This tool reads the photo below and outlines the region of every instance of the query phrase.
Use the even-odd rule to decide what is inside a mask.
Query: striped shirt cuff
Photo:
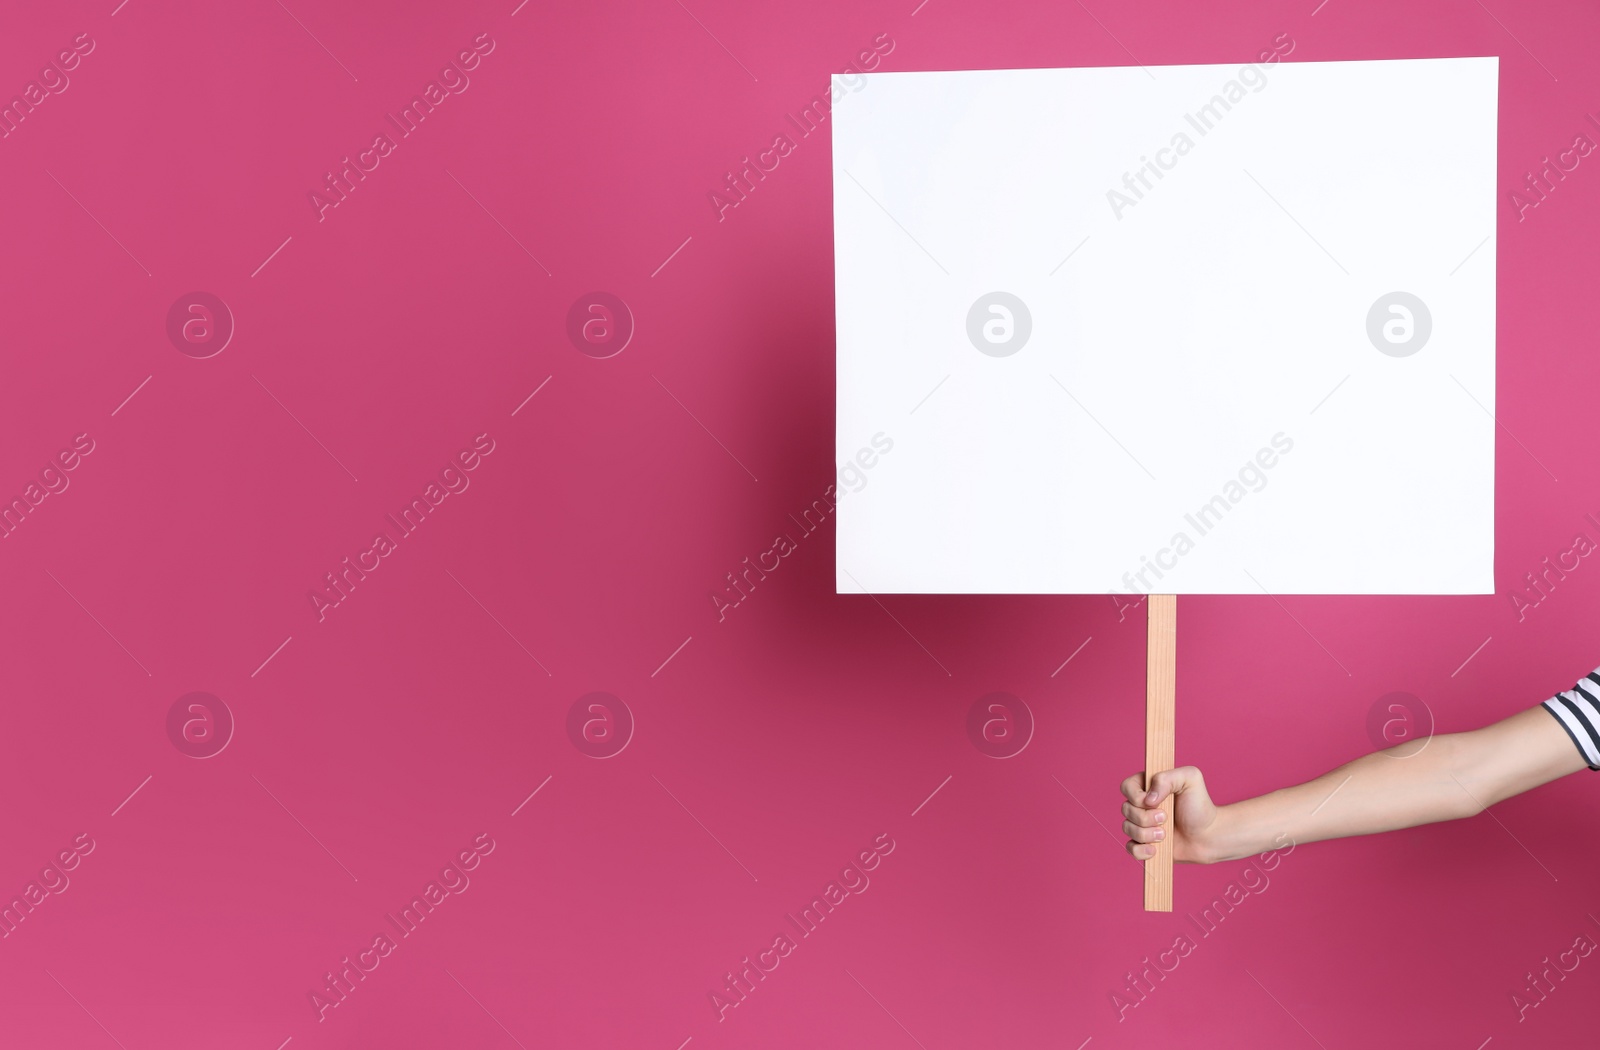
[[[1542,705],[1561,724],[1575,744],[1590,770],[1600,771],[1600,668],[1575,684],[1574,688],[1543,701]]]

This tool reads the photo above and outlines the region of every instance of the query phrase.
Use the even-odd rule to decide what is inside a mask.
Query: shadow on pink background
[[[1600,174],[1580,165],[1520,217],[1510,193],[1585,130],[1600,90],[1592,59],[1600,18],[1588,5],[1308,3],[1196,5],[813,4],[782,9],[698,0],[599,10],[577,5],[207,5],[71,1],[11,15],[0,48],[0,99],[20,92],[77,39],[85,54],[0,143],[6,218],[0,496],[40,495],[0,543],[0,662],[5,678],[1,899],[25,914],[0,942],[0,1045],[74,1048],[563,1047],[1447,1047],[1584,1045],[1595,1030],[1600,962],[1587,960],[1520,1016],[1511,994],[1598,922],[1600,782],[1578,775],[1458,824],[1296,850],[1260,879],[1236,865],[1179,869],[1174,914],[1142,913],[1139,868],[1122,853],[1116,784],[1142,762],[1143,623],[1103,598],[836,597],[831,519],[804,535],[792,521],[834,484],[831,200],[825,123],[720,218],[709,196],[880,37],[883,70],[1250,61],[1286,33],[1296,60],[1501,55],[1501,230],[1465,265],[1499,264],[1498,595],[1467,598],[1186,598],[1179,637],[1179,761],[1201,765],[1224,801],[1307,778],[1368,749],[1367,712],[1386,693],[1414,693],[1451,732],[1530,706],[1595,666],[1600,570],[1583,562],[1520,618],[1511,596],[1581,534],[1600,539],[1600,470],[1587,394],[1600,376],[1590,345]],[[1021,698],[1036,726],[1026,750],[998,761],[968,739],[969,708],[996,690]],[[620,354],[590,357],[568,338],[568,310],[597,290],[625,302],[634,329]],[[711,597],[783,532],[799,547],[720,619]],[[407,136],[388,122],[465,50],[473,68]],[[1125,1010],[1112,997],[1186,931],[1198,947]],[[362,151],[373,167],[321,218],[308,196]],[[1244,877],[1251,885],[1227,919],[1205,934],[1189,918]],[[175,303],[197,337],[183,353],[166,328]],[[833,911],[808,934],[800,910],[833,894]]]

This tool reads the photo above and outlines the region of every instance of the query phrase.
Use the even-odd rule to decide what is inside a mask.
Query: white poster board
[[[870,74],[833,112],[838,374],[837,451],[842,463],[881,431],[894,445],[869,472],[848,471],[838,507],[837,590],[841,593],[1492,593],[1493,587],[1497,58]]]

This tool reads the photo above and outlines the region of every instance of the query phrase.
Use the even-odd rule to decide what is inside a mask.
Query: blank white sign
[[[893,449],[840,474],[836,587],[840,593],[1492,593],[1497,58],[866,74],[864,86],[841,82],[833,123],[838,376],[837,453],[843,464],[881,432]]]

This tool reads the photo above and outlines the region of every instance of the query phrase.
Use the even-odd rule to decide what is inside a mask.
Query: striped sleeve
[[[1575,684],[1573,688],[1544,701],[1542,705],[1561,724],[1573,741],[1591,770],[1600,770],[1600,668]]]

